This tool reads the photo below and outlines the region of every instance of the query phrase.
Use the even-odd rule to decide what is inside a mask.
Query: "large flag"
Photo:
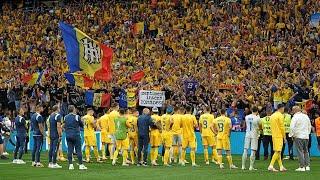
[[[144,71],[137,71],[139,72],[134,72],[136,73],[132,74],[131,79],[132,82],[140,81],[144,76],[145,75]]]
[[[44,75],[43,71],[39,72],[38,72],[31,74],[24,75],[22,78],[22,82],[32,86],[36,84],[40,84],[43,78],[43,73]]]
[[[67,55],[67,61],[71,73],[79,71],[82,71],[97,80],[110,81],[112,76],[111,73],[111,64],[113,52],[112,49],[103,44],[96,41],[92,39],[84,33],[78,29],[70,25],[63,22],[59,22],[59,27],[62,32],[62,35],[64,42]]]
[[[65,76],[69,83],[73,85],[78,86],[82,88],[89,88],[89,89],[93,87],[94,83],[94,81],[88,77],[82,74],[74,73],[65,73]]]
[[[99,93],[95,93],[92,91],[87,91],[85,94],[85,101],[86,105],[88,105],[98,107],[110,107],[111,95],[112,94]]]

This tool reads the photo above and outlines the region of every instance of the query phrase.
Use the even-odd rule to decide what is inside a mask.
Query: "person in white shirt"
[[[256,107],[252,107],[252,114],[248,115],[245,117],[246,127],[246,132],[244,144],[244,150],[242,158],[242,170],[245,170],[245,165],[247,158],[248,150],[251,146],[251,148],[250,165],[249,170],[257,170],[252,166],[254,165],[255,157],[258,146],[258,141],[260,134],[261,127],[260,118],[258,114],[258,108]]]
[[[300,110],[302,109],[298,106],[294,106],[292,110],[294,114],[294,115],[291,121],[289,137],[293,137],[295,145],[297,149],[298,156],[299,162],[299,168],[295,170],[297,171],[310,171],[310,159],[308,150],[309,136],[309,135],[311,131],[311,123],[309,117]]]

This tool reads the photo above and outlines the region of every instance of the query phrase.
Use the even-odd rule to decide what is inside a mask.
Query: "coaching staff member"
[[[79,169],[81,170],[85,170],[88,168],[87,167],[83,165],[82,156],[81,145],[80,128],[84,127],[83,123],[80,118],[76,113],[76,109],[73,105],[69,105],[68,110],[69,114],[65,116],[64,126],[68,148],[68,154],[69,170],[73,170],[74,168],[72,161],[72,157],[73,151],[75,148],[77,155],[77,156],[79,163]]]
[[[150,115],[150,111],[148,108],[144,108],[143,110],[143,114],[139,116],[137,121],[138,131],[138,162],[140,163],[136,164],[139,166],[147,166],[148,148],[149,140],[150,140],[149,136],[150,130],[149,132],[150,126],[154,126],[153,120],[152,119]],[[143,161],[144,162],[139,162],[141,160],[141,154],[143,150]]]
[[[299,162],[299,168],[295,170],[297,171],[310,171],[310,160],[308,148],[309,139],[309,135],[311,132],[311,123],[309,118],[306,114],[302,113],[301,108],[298,106],[294,106],[293,109],[293,113],[295,113],[292,119],[290,126],[290,131],[289,136],[294,138],[294,142],[297,149]]]

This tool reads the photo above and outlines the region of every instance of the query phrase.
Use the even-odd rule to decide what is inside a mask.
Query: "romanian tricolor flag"
[[[22,78],[22,82],[32,86],[36,84],[40,84],[43,78],[43,71],[42,71],[40,72],[39,72],[31,74],[24,75]]]
[[[65,73],[65,76],[69,83],[73,85],[78,86],[82,88],[89,89],[93,87],[94,83],[94,81],[85,75],[84,74],[72,73]]]
[[[103,44],[96,41],[92,39],[84,33],[78,29],[70,25],[63,22],[59,22],[59,27],[62,32],[62,36],[64,41],[67,57],[67,62],[69,66],[69,69],[71,73],[79,71],[82,71],[97,80],[110,81],[112,76],[111,73],[111,64],[113,52],[112,49]]]
[[[144,31],[145,27],[144,22],[137,22],[139,23],[134,23],[133,26],[133,34],[144,34]]]
[[[92,91],[87,91],[85,94],[85,101],[86,105],[98,107],[110,107],[111,95],[112,94],[99,93],[95,93]]]

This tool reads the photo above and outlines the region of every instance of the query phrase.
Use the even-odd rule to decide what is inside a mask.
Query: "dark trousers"
[[[59,138],[55,137],[57,138],[51,138],[50,136],[50,142],[49,157],[49,163],[54,163],[54,165],[57,161],[57,154],[59,146]]]
[[[308,139],[303,139],[295,138],[294,141],[295,145],[297,149],[297,153],[299,161],[300,168],[301,167],[305,167],[310,166],[310,160],[308,147],[309,141]]]
[[[17,155],[19,151],[19,155],[18,159],[21,159],[24,152],[24,147],[26,136],[16,136],[16,144],[14,152],[14,159],[17,159]]]
[[[256,156],[256,160],[260,160],[260,152],[261,142],[263,138],[262,139],[262,135],[261,134],[258,140],[258,144]]]
[[[147,135],[139,135],[138,140],[138,163],[141,159],[142,152],[143,150],[143,161],[146,163],[147,162],[148,152],[149,136]]]
[[[68,137],[66,138],[68,147],[68,160],[69,164],[72,164],[72,157],[74,149],[76,150],[77,156],[79,163],[79,164],[83,164],[82,160],[81,143],[81,137],[79,136],[75,136],[71,137]]]
[[[28,146],[27,148],[29,141],[29,136],[30,135],[26,136],[26,138],[24,146],[24,151],[26,155],[28,152]]]
[[[268,135],[264,135],[262,140],[263,142],[264,154],[264,158],[267,159],[268,159],[269,153],[269,144],[271,147],[270,157],[272,157],[274,152],[273,149],[273,145],[272,138],[271,134],[270,136]]]
[[[38,163],[40,162],[40,154],[42,149],[43,141],[43,136],[33,136],[34,141],[32,153],[32,161]]]
[[[286,133],[286,137],[288,146],[288,152],[290,159],[293,159],[293,141],[291,137],[289,137],[289,133]],[[285,147],[285,145],[284,143],[281,154],[281,158],[283,158],[284,151]]]

